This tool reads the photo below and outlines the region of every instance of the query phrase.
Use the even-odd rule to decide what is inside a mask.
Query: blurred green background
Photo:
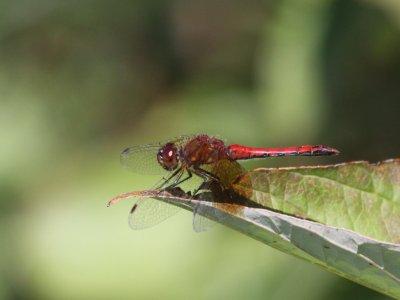
[[[144,231],[132,231],[127,224],[130,201],[106,209],[105,202],[116,194],[150,187],[158,178],[127,173],[119,166],[119,153],[127,146],[157,141],[183,134],[200,133],[217,134],[230,142],[259,146],[286,146],[300,144],[326,144],[341,149],[342,155],[332,158],[280,158],[247,163],[245,167],[335,163],[351,160],[378,160],[400,156],[400,2],[396,0],[300,0],[266,1],[257,0],[115,1],[20,1],[2,0],[0,4],[0,246],[0,299],[386,299],[386,297],[280,252],[222,226],[203,235],[192,232],[190,212],[183,212],[155,227]]]

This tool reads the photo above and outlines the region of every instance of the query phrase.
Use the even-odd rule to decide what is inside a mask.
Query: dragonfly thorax
[[[175,145],[174,143],[168,143],[166,144],[158,150],[157,158],[158,162],[165,170],[170,171],[174,170],[178,167],[179,163],[179,153],[178,149]]]
[[[226,148],[222,140],[204,135],[199,135],[191,140],[183,147],[182,152],[182,160],[187,166],[192,167],[199,167],[202,165],[207,165],[216,163],[220,161],[228,158],[226,151]]]

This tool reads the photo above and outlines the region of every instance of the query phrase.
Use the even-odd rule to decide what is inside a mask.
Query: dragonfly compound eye
[[[178,150],[176,146],[172,143],[167,143],[159,150],[157,155],[157,159],[160,165],[166,170],[171,171],[177,168],[179,163]]]

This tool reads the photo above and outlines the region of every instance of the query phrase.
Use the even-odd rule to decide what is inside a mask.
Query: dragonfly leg
[[[182,171],[182,168],[177,169],[175,172],[174,172],[163,182],[158,186],[154,189],[160,189],[164,187],[169,182],[180,172]],[[181,174],[180,176],[182,176]]]
[[[216,182],[220,182],[220,179],[215,175],[203,169],[199,168],[194,168],[192,169],[193,173],[194,173],[203,179],[203,183],[196,189],[193,192],[193,196],[196,195],[199,190],[203,188],[203,184],[204,184],[208,181],[206,180],[211,180]]]
[[[184,169],[181,169],[181,170],[177,175],[175,179],[172,184],[171,184],[166,188],[172,188],[179,184],[181,178],[184,172]]]
[[[201,168],[192,169],[194,170],[192,171],[197,175],[205,180],[210,179],[219,182],[220,180],[221,179],[217,176]]]
[[[169,186],[168,187],[168,188],[172,188],[184,182],[192,177],[192,173],[188,170],[187,169],[188,175],[188,176],[181,180],[180,179],[182,176],[184,172],[184,170],[182,170],[182,171],[177,177],[175,181]]]

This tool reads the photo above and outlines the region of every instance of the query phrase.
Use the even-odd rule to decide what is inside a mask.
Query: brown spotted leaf
[[[376,164],[369,164],[365,162],[358,162],[331,166],[276,169],[259,169],[250,171],[236,180],[233,188],[242,195],[229,202],[212,193],[204,193],[195,199],[178,189],[166,191],[148,191],[127,193],[111,200],[110,204],[126,198],[135,197],[150,197],[197,213],[241,232],[279,250],[318,265],[334,273],[373,289],[396,299],[400,299],[400,259],[399,230],[400,160],[389,160]],[[243,203],[244,195],[258,204],[254,206]]]
[[[258,169],[250,171],[238,179],[234,185],[234,189],[241,195],[267,208],[287,214],[316,221],[323,224],[351,230],[363,235],[382,241],[396,243],[400,243],[400,159],[384,161],[376,164],[370,164],[364,161],[344,164],[326,166],[272,169]]]

